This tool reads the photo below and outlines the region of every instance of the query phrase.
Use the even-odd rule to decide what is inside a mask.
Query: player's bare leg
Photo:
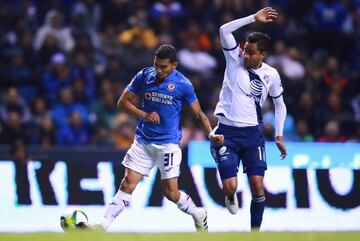
[[[143,177],[143,175],[132,170],[128,168],[125,168],[125,175],[121,183],[118,191],[114,197],[112,201],[108,206],[106,210],[101,223],[93,225],[89,225],[89,228],[95,230],[101,230],[106,231],[111,223],[115,220],[118,215],[128,206],[131,199],[131,194],[135,189],[137,185]]]
[[[194,220],[196,229],[198,231],[207,231],[208,227],[207,222],[207,213],[205,209],[196,207],[190,196],[183,192],[180,192],[178,188],[178,178],[172,178],[168,179],[162,179],[162,185],[164,196],[169,200],[177,204],[178,208],[182,211],[192,216]]]
[[[222,180],[223,186],[223,190],[225,197],[225,204],[228,210],[231,214],[236,214],[238,210],[239,206],[238,203],[238,199],[236,194],[238,182],[237,184],[237,177],[232,177],[230,178],[229,178]]]
[[[265,198],[263,182],[263,176],[253,175],[248,177],[251,191],[252,195],[252,200],[250,209],[251,217],[251,229],[254,230],[259,230],[261,225],[264,210],[265,206]]]

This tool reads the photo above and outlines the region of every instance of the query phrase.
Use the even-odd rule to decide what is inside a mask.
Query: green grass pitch
[[[265,232],[243,233],[228,232],[226,233],[135,233],[107,233],[85,232],[78,232],[74,233],[27,233],[23,234],[5,233],[0,233],[0,241],[23,241],[27,240],[36,241],[78,241],[82,240],[91,241],[237,241],[235,240],[244,241],[325,241],[356,241],[360,240],[360,232]]]

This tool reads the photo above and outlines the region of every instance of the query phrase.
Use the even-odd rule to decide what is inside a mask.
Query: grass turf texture
[[[0,233],[0,241],[22,241],[26,240],[37,241],[77,241],[81,240],[92,241],[233,241],[237,240],[246,241],[328,241],[356,241],[360,240],[360,232],[280,232],[265,232],[243,233],[236,233],[232,232],[222,233],[146,233],[109,233],[87,232],[74,232],[70,233],[27,233],[23,234],[5,233]]]

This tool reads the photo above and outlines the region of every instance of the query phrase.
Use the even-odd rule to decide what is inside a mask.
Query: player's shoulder
[[[178,84],[185,85],[192,85],[191,81],[184,75],[180,72],[176,70],[173,71],[176,71],[174,75],[176,82],[178,82]]]
[[[141,76],[146,77],[150,75],[155,73],[155,68],[153,67],[146,67],[144,68],[139,71],[139,75],[143,75]]]
[[[263,62],[261,67],[263,70],[263,71],[267,73],[267,75],[273,76],[274,77],[278,77],[279,75],[279,74],[276,68],[275,68],[264,62]]]

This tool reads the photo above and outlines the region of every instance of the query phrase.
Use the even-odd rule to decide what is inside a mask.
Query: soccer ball
[[[88,226],[85,225],[88,223],[88,218],[84,211],[76,209],[68,209],[70,210],[67,210],[61,215],[60,219],[60,223],[61,227],[65,232],[80,229],[84,229]]]

